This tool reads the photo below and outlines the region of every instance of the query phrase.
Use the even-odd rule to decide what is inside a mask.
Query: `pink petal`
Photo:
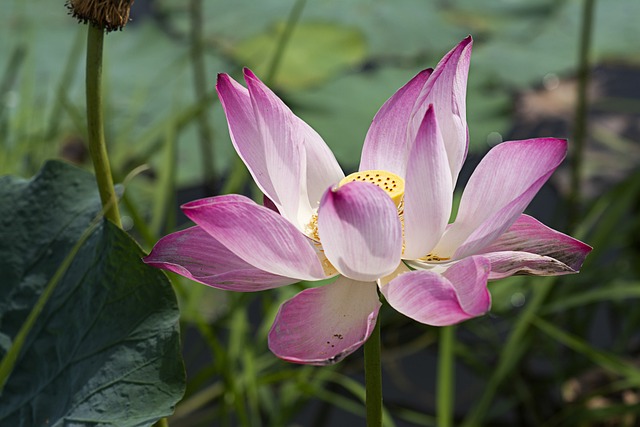
[[[216,89],[227,119],[231,140],[238,154],[247,166],[256,183],[261,190],[272,199],[277,194],[270,176],[265,154],[265,144],[259,131],[248,90],[226,74],[219,74]]]
[[[443,273],[444,277],[451,282],[456,291],[458,299],[463,310],[470,315],[477,316],[484,314],[489,310],[491,302],[489,293],[486,287],[487,279],[490,272],[490,262],[482,256],[472,256],[464,259],[454,264]]]
[[[400,312],[417,321],[428,325],[439,326],[451,325],[483,314],[489,310],[491,302],[489,293],[486,287],[490,269],[490,261],[479,256],[464,259],[452,265],[443,275],[427,270],[417,270],[401,274],[387,284],[381,287],[381,291],[391,306]]]
[[[433,108],[429,108],[426,113],[409,158],[405,187],[404,206],[404,224],[405,246],[403,257],[409,259],[415,259],[426,255],[436,245],[445,229],[451,212],[453,189],[445,146],[444,142],[440,133]]]
[[[248,263],[261,270],[277,275],[304,280],[317,280],[325,277],[322,267],[309,240],[289,222],[269,208],[258,205],[246,197],[235,195],[231,196],[220,196],[189,203],[182,206],[183,213],[233,253]]]
[[[228,121],[230,135],[234,146],[239,155],[247,166],[258,187],[275,203],[281,213],[297,225],[300,217],[309,218],[311,214],[303,178],[305,173],[306,161],[304,146],[300,140],[299,119],[263,84],[249,71],[245,69],[245,78],[249,87],[249,91],[225,74],[219,74],[216,88]]]
[[[362,182],[352,182],[335,189],[331,189],[326,192],[321,201],[318,213],[318,229],[321,242],[328,259],[340,273],[355,280],[366,281],[373,281],[394,271],[400,261],[402,246],[402,231],[396,207],[389,196],[377,186]]]
[[[337,281],[331,284],[305,290],[283,303],[278,312],[268,336],[269,348],[278,357],[291,362],[316,365],[329,365],[339,361],[359,348],[369,337],[374,327],[380,306],[375,284],[370,282],[358,282],[340,276]]]
[[[514,223],[541,187],[565,157],[567,148],[566,140],[546,138],[506,142],[495,146],[482,160],[472,175],[463,193],[457,217],[455,221],[447,230],[434,251],[439,255],[460,258],[477,253],[494,241]]]
[[[554,271],[554,268],[560,268],[559,271],[570,272],[578,272],[587,255],[592,249],[589,245],[546,226],[530,216],[522,214],[518,218],[511,227],[489,246],[482,250],[487,253],[507,251],[525,252],[531,254],[537,254],[540,258],[528,257],[529,260],[536,260],[537,269],[531,266],[530,274],[538,274],[534,271]],[[548,257],[557,261],[546,266],[538,264]]]
[[[300,120],[300,132],[304,144],[306,155],[306,186],[308,198],[311,208],[317,208],[320,200],[325,191],[330,187],[338,183],[345,176],[333,154],[329,148],[318,134],[306,123]]]
[[[265,160],[268,166],[268,173],[273,183],[276,194],[272,199],[283,215],[297,225],[302,221],[308,220],[311,216],[311,210],[306,193],[306,156],[300,126],[301,120],[295,116],[287,106],[265,85],[248,69],[244,69],[244,74],[253,108],[258,130],[263,139]]]
[[[416,107],[410,128],[416,132],[429,105],[433,104],[438,123],[444,139],[450,167],[452,181],[455,185],[459,172],[466,157],[468,146],[468,131],[466,119],[466,90],[472,46],[473,42],[470,35],[443,57],[429,78],[416,102]]]
[[[385,102],[375,116],[366,136],[363,148],[359,170],[384,170],[389,171],[403,178],[405,177],[407,160],[413,141],[408,134],[408,128],[417,97],[432,71],[430,68],[420,72]]]
[[[218,241],[199,227],[195,226],[166,236],[158,241],[149,255],[142,260],[149,265],[174,272],[195,281],[220,289],[243,292],[250,292],[264,290],[294,283],[299,280],[286,277],[279,276],[257,269],[237,256]]]

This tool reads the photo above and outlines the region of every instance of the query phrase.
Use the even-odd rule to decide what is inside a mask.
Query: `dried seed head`
[[[107,32],[120,30],[126,25],[129,19],[130,8],[135,0],[67,0],[66,7],[70,10],[70,14],[81,22],[90,24]]]

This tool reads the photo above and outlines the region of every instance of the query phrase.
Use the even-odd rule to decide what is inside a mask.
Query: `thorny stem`
[[[114,186],[105,142],[102,97],[102,65],[104,30],[88,24],[86,72],[86,100],[89,150],[93,164],[102,205],[105,209],[104,216],[120,228],[122,227],[118,208],[117,198]]]

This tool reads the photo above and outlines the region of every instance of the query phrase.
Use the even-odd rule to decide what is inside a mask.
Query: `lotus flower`
[[[477,167],[464,190],[455,223],[449,224],[454,186],[467,152],[468,138],[465,109],[465,95],[472,41],[469,36],[448,53],[435,68],[422,71],[398,91],[378,111],[366,136],[359,171],[346,177],[321,137],[296,115],[248,69],[243,70],[247,89],[225,74],[218,76],[217,90],[225,112],[233,145],[266,198],[265,207],[241,195],[227,195],[192,201],[181,208],[197,226],[162,237],[144,262],[216,288],[244,292],[265,290],[298,282],[337,278],[332,283],[306,289],[281,305],[269,334],[269,347],[275,355],[291,362],[322,365],[336,362],[360,347],[371,334],[381,305],[378,290],[398,312],[427,325],[450,325],[486,313],[491,305],[486,281],[516,274],[555,275],[577,272],[590,247],[523,214],[524,209],[567,154],[567,141],[550,138],[505,142],[494,147]]]

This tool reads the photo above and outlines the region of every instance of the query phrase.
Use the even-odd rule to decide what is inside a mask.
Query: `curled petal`
[[[446,226],[451,212],[453,189],[445,145],[440,133],[433,108],[428,108],[418,134],[409,159],[404,199],[404,225],[405,245],[403,257],[409,259],[415,259],[426,255],[434,247],[441,237]]]
[[[515,221],[511,227],[489,246],[484,248],[483,252],[489,253],[493,252],[510,251],[524,252],[554,259],[569,268],[571,272],[578,272],[587,255],[592,249],[589,245],[548,227],[532,217],[523,214]]]
[[[366,136],[363,148],[359,170],[384,170],[389,171],[403,178],[405,177],[407,161],[414,140],[408,135],[408,128],[415,106],[416,100],[432,71],[430,68],[420,72],[385,102],[375,116]]]
[[[246,197],[236,196],[220,196],[189,203],[182,206],[183,213],[241,259],[259,269],[276,275],[294,278],[301,280],[318,280],[325,277],[322,267],[309,240],[288,221],[267,207],[258,205]]]
[[[336,363],[359,348],[369,337],[375,325],[380,305],[375,284],[370,282],[359,282],[340,276],[337,281],[331,284],[303,291],[281,305],[268,336],[269,347],[276,356],[291,362],[316,365],[326,365]]]
[[[220,289],[243,292],[250,292],[264,290],[294,283],[298,280],[269,273],[258,269],[241,259],[201,228],[196,226],[166,236],[159,240],[149,255],[143,259],[144,262],[155,267],[171,271],[198,282]]]
[[[490,295],[486,287],[487,279],[490,272],[490,262],[482,256],[472,256],[454,264],[443,273],[443,277],[450,281],[455,289],[459,301],[462,309],[471,316],[478,316],[488,312],[491,302]]]
[[[391,306],[400,312],[417,321],[428,325],[439,326],[451,325],[483,314],[489,310],[491,302],[490,296],[486,287],[490,269],[490,261],[480,256],[473,256],[453,264],[442,274],[426,270],[417,270],[401,274],[386,285],[381,286],[381,291]]]
[[[322,198],[318,213],[318,229],[321,242],[328,259],[340,273],[355,280],[364,281],[373,281],[394,271],[400,261],[402,246],[402,231],[396,208],[391,199],[383,190],[372,184],[360,182],[351,182],[336,189],[329,189]]]
[[[483,159],[473,173],[463,193],[457,217],[455,221],[447,230],[435,249],[438,255],[459,258],[480,252],[494,241],[516,221],[541,187],[565,157],[567,148],[566,140],[546,138],[506,142],[495,146]]]

